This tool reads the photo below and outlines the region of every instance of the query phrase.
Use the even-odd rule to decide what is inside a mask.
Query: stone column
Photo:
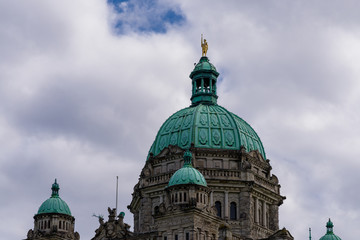
[[[265,226],[267,226],[266,211],[266,203],[264,200],[262,206],[263,212],[262,210],[263,214],[262,218],[263,216],[263,226],[267,227]]]
[[[279,229],[279,222],[278,209],[278,205],[275,204],[271,204],[269,208],[269,218],[270,222],[269,225],[270,229],[275,231]]]
[[[213,193],[211,190],[210,197],[210,206],[213,206],[214,205],[213,198]]]
[[[258,209],[259,201],[258,203],[258,198],[255,198],[255,202],[254,206],[255,210],[254,208],[255,213],[254,220],[255,218],[255,223],[259,223],[259,218]]]
[[[189,231],[190,235],[190,240],[196,240],[196,233],[194,229]]]
[[[224,211],[225,209],[224,214],[226,219],[230,218],[229,217],[229,202],[228,195],[228,191],[225,191],[225,201],[224,205],[225,205]]]

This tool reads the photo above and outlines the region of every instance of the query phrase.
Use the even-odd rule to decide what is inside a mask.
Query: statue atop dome
[[[208,45],[206,39],[203,39],[203,34],[201,34],[201,44],[202,52],[202,56],[206,56],[208,49]]]

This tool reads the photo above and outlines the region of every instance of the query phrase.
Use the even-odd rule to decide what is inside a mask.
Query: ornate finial
[[[192,153],[188,150],[186,150],[183,157],[184,159],[184,166],[190,166],[192,165],[191,161],[192,159]]]
[[[125,214],[124,212],[119,212],[121,213],[117,216],[120,218],[124,218]]]
[[[60,187],[59,189],[59,184],[57,183],[57,179],[55,179],[55,181],[52,185],[52,193],[51,197],[57,197],[60,195],[58,194]]]
[[[330,219],[330,217],[326,225],[327,231],[327,233],[333,233],[333,226],[334,226]]]
[[[208,49],[208,45],[206,39],[203,39],[203,34],[201,34],[201,44],[202,52],[202,56],[206,56]]]

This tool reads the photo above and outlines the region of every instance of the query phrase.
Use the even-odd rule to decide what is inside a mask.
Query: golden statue
[[[203,40],[203,34],[201,34],[201,42],[202,52],[202,56],[206,56],[208,48],[208,45],[206,39]]]

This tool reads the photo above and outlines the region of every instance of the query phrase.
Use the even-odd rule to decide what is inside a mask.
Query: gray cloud
[[[355,1],[318,1],[306,3],[299,1],[278,1],[254,2],[250,1],[208,2],[181,1],[176,4],[161,0],[160,5],[180,9],[186,20],[181,26],[168,26],[166,34],[152,33],[143,34],[129,30],[121,36],[115,35],[111,26],[114,12],[102,2],[80,1],[65,1],[49,4],[37,1],[25,3],[0,2],[0,143],[0,190],[2,194],[0,213],[8,218],[6,225],[0,226],[0,230],[6,239],[22,239],[33,225],[32,218],[40,204],[50,196],[50,187],[55,177],[59,180],[61,197],[68,203],[76,220],[76,228],[84,239],[90,239],[97,225],[97,220],[90,216],[94,213],[106,215],[106,207],[115,205],[115,176],[120,175],[120,208],[125,210],[131,199],[131,193],[158,129],[169,115],[190,104],[190,80],[188,76],[200,56],[199,35],[203,32],[209,43],[209,56],[222,76],[219,85],[219,103],[240,116],[253,126],[261,138],[273,167],[273,173],[279,177],[283,193],[288,198],[281,207],[280,225],[288,228],[296,238],[307,238],[308,227],[313,227],[313,238],[319,238],[324,234],[327,218],[331,217],[335,224],[335,233],[345,239],[359,234],[357,226],[360,216],[357,205],[360,195],[357,189],[359,162],[359,96],[360,90],[358,64],[360,57],[360,21]],[[132,216],[126,211],[126,221],[132,225]]]

